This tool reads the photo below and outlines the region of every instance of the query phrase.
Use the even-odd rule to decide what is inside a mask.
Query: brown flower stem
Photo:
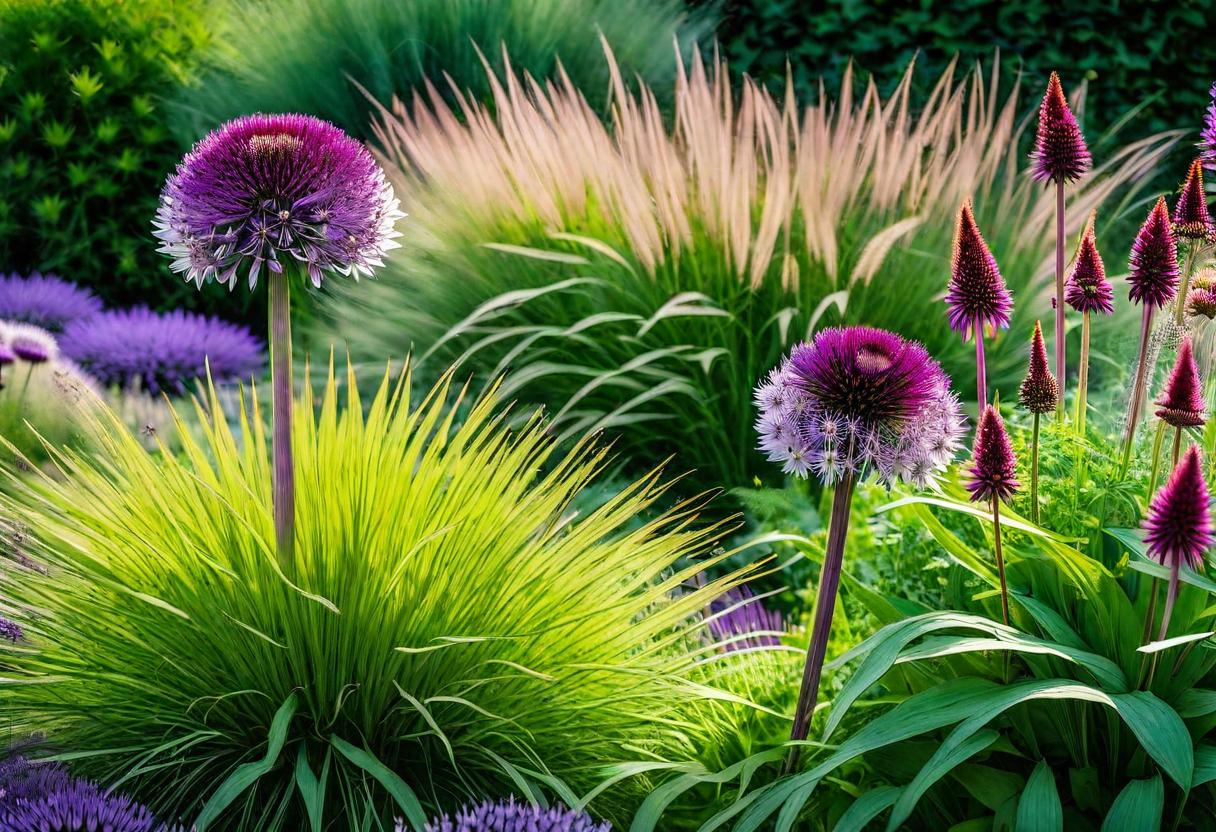
[[[1179,558],[1175,557],[1171,564],[1169,581],[1165,605],[1163,610],[1161,624],[1156,641],[1163,641],[1166,637],[1172,612],[1179,590],[1179,583],[1180,563]],[[1154,652],[1146,685],[1146,689],[1151,689],[1161,650]]]
[[[1177,467],[1181,445],[1182,431],[1181,427],[1176,427],[1172,451],[1172,464],[1171,468]]]
[[[1160,455],[1163,443],[1165,421],[1159,421],[1155,433],[1152,454],[1152,463],[1149,484],[1148,495],[1150,499],[1156,490],[1156,484],[1160,469]]]
[[[1064,183],[1061,179],[1056,181],[1056,244],[1055,259],[1056,271],[1055,350],[1055,373],[1058,385],[1057,420],[1062,422],[1064,418],[1065,378],[1066,363],[1064,285],[1065,201]]]
[[[855,482],[852,474],[845,474],[838,483],[833,498],[826,550],[817,593],[812,631],[791,733],[791,741],[801,741],[807,738],[817,702],[817,698],[842,569],[843,555]],[[796,769],[800,753],[800,745],[792,745],[785,763],[785,773],[791,773]]]
[[[285,270],[281,272],[269,272],[269,320],[272,373],[272,408],[273,508],[277,558],[284,573],[290,577],[294,571],[294,469],[292,447],[293,380],[291,346],[289,272]]]
[[[1040,414],[1036,411],[1033,416],[1031,459],[1031,491],[1030,495],[1031,505],[1031,518],[1033,523],[1039,525],[1038,475],[1040,420]]]
[[[1000,498],[993,494],[992,501],[995,554],[997,562],[1001,593],[1001,600],[1003,623],[1009,627],[1010,620],[1007,585],[1001,539],[1000,514]]]
[[[1145,303],[1142,318],[1141,337],[1139,350],[1125,433],[1124,445],[1119,474],[1125,475],[1130,465],[1131,452],[1140,416],[1141,403],[1147,381],[1147,361],[1152,322],[1153,306]]]

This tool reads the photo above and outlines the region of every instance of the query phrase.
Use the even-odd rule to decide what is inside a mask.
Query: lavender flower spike
[[[546,809],[516,802],[513,797],[506,801],[493,802],[487,801],[474,807],[467,807],[454,814],[436,818],[427,823],[425,832],[610,832],[611,824],[604,822],[596,822],[586,814],[558,806]],[[406,832],[408,828],[401,820],[396,823],[397,832]]]
[[[1172,226],[1176,238],[1200,241],[1210,241],[1216,234],[1216,229],[1209,212],[1203,178],[1203,167],[1200,159],[1195,159],[1190,166],[1187,177],[1175,205],[1172,220]]]
[[[795,347],[787,360],[756,389],[760,446],[774,462],[782,462],[787,472],[806,477],[813,472],[823,483],[835,485],[825,558],[815,604],[814,622],[791,735],[793,741],[806,739],[814,711],[840,578],[853,489],[858,479],[872,472],[886,484],[902,481],[928,486],[954,457],[964,430],[959,403],[950,391],[948,377],[920,345],[883,330],[861,327],[823,329],[812,341]],[[787,773],[797,766],[799,745],[794,745],[786,760]]]
[[[987,400],[983,346],[983,330],[985,326],[1008,328],[1012,299],[1001,275],[996,261],[977,226],[970,201],[965,201],[960,209],[955,235],[951,277],[945,299],[948,306],[949,323],[952,329],[963,333],[964,340],[970,331],[976,337],[977,395],[981,408]]]
[[[1072,182],[1080,178],[1092,164],[1092,159],[1077,121],[1070,108],[1057,73],[1052,71],[1040,108],[1038,125],[1034,147],[1031,154],[1034,178],[1039,181]]]
[[[975,437],[973,463],[967,484],[973,502],[988,501],[993,513],[995,554],[999,575],[1003,621],[1007,626],[1010,622],[1008,591],[1003,558],[1000,522],[1000,506],[1003,501],[1008,501],[1020,485],[1016,478],[1016,460],[1002,419],[996,407],[989,406],[984,409]]]

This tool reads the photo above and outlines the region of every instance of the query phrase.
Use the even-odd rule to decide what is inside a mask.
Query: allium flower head
[[[1113,313],[1113,288],[1107,279],[1103,262],[1096,246],[1092,219],[1084,232],[1073,268],[1065,287],[1065,301],[1077,312],[1097,312],[1108,315]]]
[[[430,821],[426,827],[427,832],[611,832],[611,823],[597,822],[584,813],[572,811],[563,806],[555,806],[547,809],[516,802],[512,797],[509,801],[485,802],[475,807],[467,807],[453,815],[446,815]],[[407,828],[400,820],[397,825],[398,832],[404,832]]]
[[[1030,412],[1040,414],[1052,412],[1056,409],[1059,393],[1058,382],[1049,369],[1047,353],[1040,323],[1036,322],[1031,344],[1028,374],[1020,386],[1019,403]]]
[[[0,319],[31,324],[58,333],[70,321],[90,317],[101,311],[102,307],[101,301],[92,293],[86,289],[52,274],[44,275],[35,271],[27,277],[16,274],[0,275]]]
[[[71,779],[66,768],[60,764],[37,761],[32,761],[21,753],[15,753],[10,749],[10,756],[0,759],[0,818],[21,803],[41,799],[51,792],[63,790],[71,784]]]
[[[800,344],[757,390],[759,447],[773,461],[782,463],[784,472],[805,478],[813,472],[823,483],[831,484],[846,474],[864,475],[872,471],[888,485],[901,480],[924,487],[955,457],[964,429],[959,402],[949,389],[949,378],[919,343],[907,341],[893,333],[864,326],[822,329],[810,343]]]
[[[20,360],[34,364],[39,364],[56,360],[59,351],[57,341],[51,334],[40,328],[29,324],[12,324],[7,329],[7,343],[13,354]]]
[[[1164,565],[1185,564],[1195,568],[1202,567],[1204,553],[1213,545],[1213,532],[1209,497],[1198,448],[1192,445],[1184,454],[1165,485],[1153,497],[1143,524],[1148,555]]]
[[[1191,339],[1187,337],[1182,342],[1179,348],[1176,361],[1162,393],[1156,402],[1159,406],[1155,414],[1171,426],[1181,428],[1202,426],[1206,420],[1205,405],[1202,386],[1193,352]]]
[[[32,799],[16,801],[11,808],[0,814],[0,827],[7,832],[171,832],[164,824],[159,823],[147,808],[124,796],[107,794],[91,782],[83,780],[70,780],[67,784]]]
[[[780,635],[786,628],[780,612],[767,609],[746,586],[739,586],[728,591],[711,603],[709,611],[712,616],[708,621],[709,632],[715,640],[723,643],[723,649],[729,652],[751,648],[780,646],[781,642]]]
[[[335,126],[307,115],[255,115],[234,119],[199,141],[165,183],[155,223],[155,235],[163,242],[159,250],[173,257],[172,269],[200,286],[211,278],[232,287],[242,271],[253,288],[263,267],[279,273],[292,261],[307,272],[312,283],[319,287],[325,274],[370,275],[387,251],[396,247],[394,225],[402,215],[394,192],[368,150]]]
[[[1068,104],[1058,74],[1053,72],[1050,77],[1044,97],[1041,103],[1035,144],[1031,154],[1034,178],[1039,181],[1053,180],[1058,182],[1078,180],[1091,165],[1091,156],[1077,121]]]
[[[1196,159],[1192,163],[1181,192],[1175,204],[1172,220],[1175,237],[1196,240],[1209,240],[1216,236],[1216,229],[1209,213],[1203,178],[1203,167],[1200,159]]]
[[[219,319],[178,310],[170,313],[156,313],[142,306],[128,310],[112,311],[69,325],[62,338],[63,352],[104,385],[128,386],[134,383],[151,392],[183,392],[192,380],[206,377],[208,368],[214,381],[225,382],[245,378],[259,370],[264,362],[263,344],[245,328]]]
[[[967,485],[973,502],[988,501],[995,497],[1007,502],[1020,485],[1016,478],[1016,461],[1004,423],[998,409],[987,404],[981,417],[974,444],[973,463]]]
[[[1012,309],[1012,298],[1001,275],[996,261],[979,230],[974,217],[971,204],[968,200],[961,207],[958,218],[954,246],[951,277],[945,299],[949,309],[949,321],[952,329],[966,334],[978,320],[982,325],[1006,328],[1009,324],[1009,316]]]
[[[1130,299],[1136,303],[1142,303],[1159,308],[1171,301],[1176,295],[1179,279],[1177,249],[1165,200],[1161,197],[1154,206],[1139,231],[1133,244],[1129,265]]]

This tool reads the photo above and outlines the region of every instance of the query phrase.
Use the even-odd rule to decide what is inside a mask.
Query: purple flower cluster
[[[455,814],[435,818],[427,824],[426,832],[610,832],[611,824],[607,822],[596,822],[584,813],[573,811],[563,806],[556,806],[548,809],[515,802],[513,797],[507,801],[485,802],[475,807],[466,807]],[[404,832],[408,828],[399,820],[397,826],[398,832]]]
[[[23,628],[18,624],[0,616],[0,640],[8,641],[12,643],[16,643],[22,640],[24,636]]]
[[[1059,394],[1058,382],[1049,370],[1047,354],[1040,323],[1036,321],[1031,347],[1028,374],[1019,388],[1019,404],[1031,413],[1044,414],[1055,410]]]
[[[139,306],[129,310],[106,312],[87,320],[73,323],[65,330],[61,344],[64,353],[104,385],[128,385],[136,381],[149,391],[183,392],[190,381],[206,377],[208,366],[215,381],[239,380],[258,371],[264,363],[263,344],[245,328],[221,320],[183,311],[160,314]]]
[[[967,485],[972,501],[988,501],[995,498],[1007,502],[1021,485],[1016,478],[1016,459],[1003,421],[997,409],[990,405],[985,407],[975,437],[972,466],[970,470]]]
[[[1171,220],[1164,198],[1160,197],[1151,210],[1135,239],[1129,260],[1129,297],[1134,303],[1147,305],[1154,308],[1162,307],[1174,298],[1178,290],[1179,274],[1177,247],[1172,228]]]
[[[1212,547],[1214,539],[1209,495],[1203,473],[1200,455],[1196,446],[1191,446],[1185,453],[1166,484],[1153,498],[1143,524],[1148,554],[1163,565],[1178,566],[1185,564],[1197,569],[1203,565],[1204,554]]]
[[[1203,167],[1200,159],[1196,159],[1192,163],[1180,194],[1176,202],[1172,219],[1174,234],[1180,238],[1199,241],[1211,240],[1216,234],[1216,230],[1209,212],[1203,177]]]
[[[1180,345],[1175,364],[1156,403],[1159,407],[1155,413],[1163,421],[1175,428],[1200,427],[1206,423],[1206,407],[1198,369],[1194,356],[1191,338],[1186,337]]]
[[[1075,264],[1065,287],[1067,303],[1078,312],[1097,312],[1108,315],[1113,314],[1113,288],[1106,276],[1104,264],[1096,246],[1092,219],[1083,234]]]
[[[951,275],[945,300],[948,306],[948,315],[951,328],[966,335],[975,325],[1008,328],[1013,304],[1012,299],[993,255],[977,226],[970,202],[965,202],[960,209],[955,236]]]
[[[887,485],[902,481],[922,487],[931,485],[959,448],[965,428],[958,399],[949,389],[949,378],[919,343],[907,341],[892,332],[865,327],[822,329],[810,343],[803,343],[755,389],[759,448],[787,473],[804,478],[812,473],[829,485],[847,474],[863,476],[873,471]]]
[[[1051,180],[1056,182],[1075,181],[1092,165],[1092,159],[1077,121],[1068,104],[1058,74],[1053,72],[1050,77],[1047,89],[1041,104],[1034,148],[1031,154],[1033,165],[1032,176],[1039,181]]]
[[[155,236],[163,242],[159,250],[173,258],[171,269],[200,286],[213,279],[233,287],[241,271],[253,289],[263,267],[280,274],[287,263],[296,262],[319,287],[326,272],[369,276],[387,251],[396,247],[394,225],[402,215],[392,189],[368,149],[333,125],[309,116],[257,114],[232,120],[197,143],[165,183],[155,223]]]
[[[52,274],[44,275],[34,272],[27,277],[16,274],[0,275],[0,319],[31,324],[53,332],[60,332],[69,322],[90,317],[100,312],[102,308],[101,301],[86,289]]]
[[[745,585],[730,590],[710,603],[708,625],[711,636],[728,652],[746,649],[779,646],[781,642],[780,634],[785,632],[785,625],[780,612],[767,609]]]
[[[1212,100],[1207,107],[1199,144],[1200,156],[1206,168],[1210,170],[1216,170],[1216,84],[1212,85],[1209,93]]]

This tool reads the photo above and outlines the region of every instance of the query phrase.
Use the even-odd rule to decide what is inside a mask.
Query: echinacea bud
[[[1195,159],[1192,163],[1181,192],[1175,205],[1172,221],[1175,237],[1200,241],[1212,239],[1216,234],[1216,228],[1209,214],[1203,178],[1203,167],[1200,159]]]
[[[847,475],[863,475],[872,471],[886,484],[902,481],[925,487],[953,460],[964,430],[959,401],[949,390],[949,378],[921,345],[880,329],[854,326],[821,330],[811,342],[797,345],[781,366],[756,388],[758,447],[787,473],[804,478],[812,473],[829,486]]]
[[[1189,290],[1187,297],[1187,314],[1193,317],[1205,317],[1211,320],[1216,318],[1216,291],[1210,288],[1196,288]]]
[[[1189,565],[1194,568],[1202,567],[1204,554],[1213,544],[1213,530],[1210,509],[1210,499],[1203,474],[1200,454],[1197,447],[1191,446],[1182,457],[1167,482],[1152,499],[1143,524],[1148,555],[1164,565]]]
[[[1170,302],[1176,296],[1179,280],[1179,268],[1177,258],[1177,249],[1164,197],[1160,197],[1150,212],[1134,241],[1129,262],[1129,296],[1132,301],[1158,308]]]
[[[1081,177],[1091,164],[1091,155],[1086,146],[1083,135],[1066,99],[1058,74],[1053,71],[1040,107],[1039,119],[1034,148],[1031,154],[1034,178],[1039,181],[1053,180],[1057,182],[1075,181]]]
[[[1058,382],[1049,369],[1047,353],[1040,323],[1036,321],[1031,345],[1028,375],[1021,384],[1019,392],[1019,402],[1027,411],[1040,414],[1048,413],[1056,410],[1059,393]]]
[[[1096,246],[1092,219],[1083,234],[1075,264],[1065,287],[1065,301],[1077,312],[1097,312],[1108,315],[1113,313],[1113,288],[1107,279],[1103,262]]]
[[[1155,414],[1166,423],[1177,428],[1195,427],[1202,426],[1206,420],[1205,404],[1198,370],[1194,356],[1190,337],[1183,340],[1179,348],[1176,361],[1161,395],[1156,401],[1159,406]]]
[[[174,258],[170,268],[200,286],[212,279],[231,287],[242,270],[253,289],[263,266],[278,274],[291,264],[307,273],[313,285],[319,287],[325,274],[371,275],[387,251],[396,247],[394,225],[402,215],[392,189],[368,149],[333,125],[310,116],[295,114],[255,115],[238,118],[215,130],[195,145],[164,185],[155,222],[155,236],[163,242],[158,250]]]
[[[981,417],[974,444],[973,464],[969,472],[967,487],[974,502],[989,501],[995,498],[1007,502],[1020,485],[1016,478],[1016,459],[1002,418],[998,410],[992,405],[986,405]]]
[[[1001,275],[996,261],[977,226],[970,201],[965,201],[958,215],[953,254],[951,277],[945,299],[949,309],[949,322],[952,329],[966,334],[975,324],[1007,328],[1012,307],[1012,298]]]
[[[32,364],[39,364],[55,360],[58,354],[58,347],[55,338],[45,331],[37,327],[30,325],[16,324],[9,329],[9,347],[17,358]]]

